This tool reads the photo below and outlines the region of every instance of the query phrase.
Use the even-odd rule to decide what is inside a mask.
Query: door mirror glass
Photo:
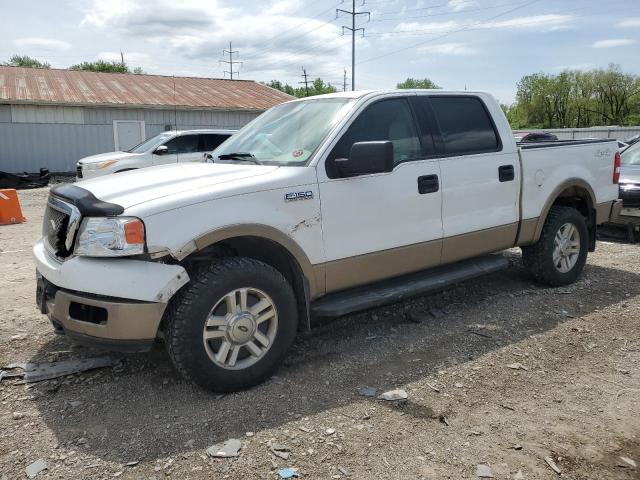
[[[168,147],[165,145],[161,145],[155,149],[153,153],[156,155],[163,155],[168,153]]]
[[[394,162],[394,154],[393,143],[390,141],[368,141],[354,143],[351,148],[349,158],[335,158],[335,165],[338,172],[341,177],[348,177],[367,174],[390,172],[393,170]]]

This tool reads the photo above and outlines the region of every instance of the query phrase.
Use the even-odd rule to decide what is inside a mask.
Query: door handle
[[[439,189],[439,180],[437,175],[427,175],[418,177],[418,188],[419,194],[424,194],[437,192]]]
[[[513,181],[515,177],[515,173],[514,166],[512,165],[504,165],[499,167],[499,181],[502,182]]]

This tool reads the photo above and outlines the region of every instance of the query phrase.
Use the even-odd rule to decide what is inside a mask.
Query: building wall
[[[73,172],[77,161],[86,156],[115,150],[113,120],[144,120],[146,137],[151,137],[169,128],[187,129],[206,128],[218,128],[239,129],[259,114],[252,112],[234,111],[147,109],[106,108],[10,105],[0,105],[0,171],[15,172],[37,172],[42,166],[53,172]]]
[[[555,134],[559,140],[574,140],[588,138],[609,138],[623,141],[633,136],[640,134],[640,126],[636,127],[608,127],[577,128],[555,129],[533,130],[523,129],[523,131],[532,132],[546,132]]]

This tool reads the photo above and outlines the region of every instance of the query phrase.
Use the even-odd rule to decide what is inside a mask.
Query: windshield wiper
[[[263,165],[253,154],[245,152],[237,152],[235,153],[223,154],[218,156],[218,159],[223,160],[232,160],[249,162],[258,165]]]

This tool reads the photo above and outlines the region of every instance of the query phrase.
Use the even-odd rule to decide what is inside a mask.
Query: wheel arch
[[[556,187],[550,195],[545,204],[538,219],[531,244],[539,240],[544,225],[547,219],[551,207],[555,205],[570,206],[576,208],[585,217],[590,234],[590,251],[595,245],[595,232],[596,216],[595,212],[596,200],[595,194],[589,183],[582,179],[578,178],[572,178],[566,180]]]
[[[310,301],[320,295],[323,289],[321,278],[303,250],[293,239],[277,229],[264,225],[254,224],[252,225],[235,225],[212,231],[202,235],[194,240],[196,250],[181,261],[186,262],[204,260],[221,255],[228,255],[252,258],[263,262],[278,270],[291,284],[297,299],[300,326],[308,329],[310,325]]]

